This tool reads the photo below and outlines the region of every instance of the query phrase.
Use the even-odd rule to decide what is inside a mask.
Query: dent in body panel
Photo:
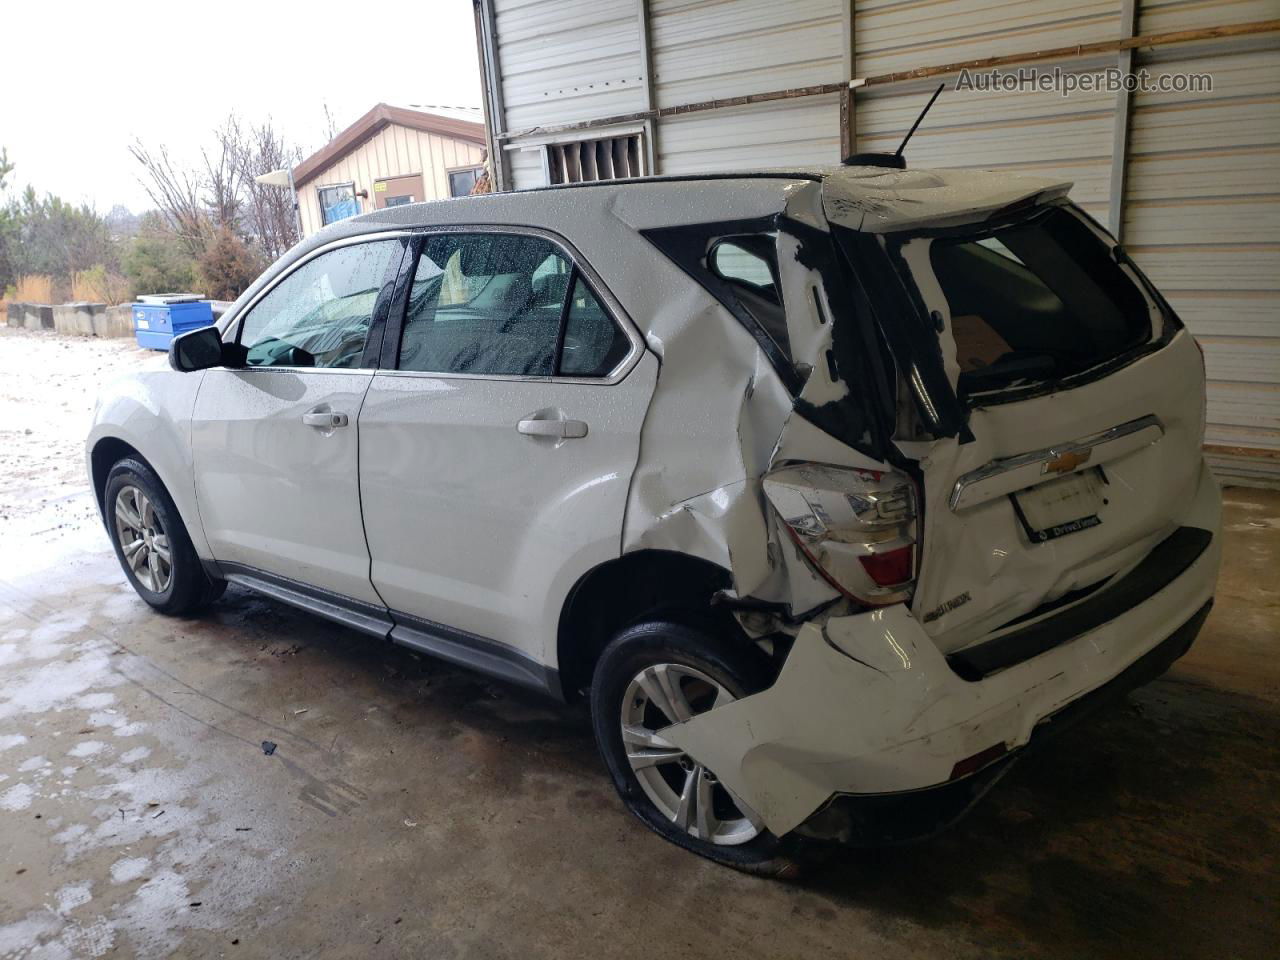
[[[972,411],[969,429],[920,440],[877,438],[874,412],[862,432],[839,409],[865,372],[828,365],[833,325],[820,323],[833,291],[804,249],[826,232],[812,227],[812,190],[802,184],[778,221],[781,280],[795,362],[811,367],[794,399],[765,368],[755,341],[693,284],[681,288],[699,302],[664,316],[653,349],[670,346],[643,436],[641,460],[628,511],[624,550],[653,545],[699,555],[730,570],[737,597],[784,604],[794,616],[839,596],[787,540],[762,495],[761,475],[784,461],[801,460],[882,472],[905,463],[925,488],[924,554],[932,564],[918,584],[913,609],[947,611],[926,624],[904,604],[848,615],[846,606],[831,606],[800,629],[772,687],[663,730],[661,735],[707,766],[779,836],[795,828],[837,791],[884,793],[921,789],[948,781],[954,763],[992,748],[1024,745],[1037,721],[1118,673],[1187,620],[1212,595],[1217,559],[1207,558],[1157,602],[1146,602],[1094,634],[977,685],[960,679],[945,662],[945,652],[973,641],[1036,605],[1129,567],[1188,514],[1193,499],[1204,526],[1216,529],[1216,514],[1198,455],[1199,393],[1185,386],[1200,379],[1189,337],[1081,388]],[[1162,442],[1107,464],[1117,500],[1144,507],[1117,511],[1101,534],[1091,530],[1029,550],[1006,498],[963,516],[951,516],[946,503],[956,477],[991,461],[1109,428],[1156,410],[1167,430]],[[958,369],[951,337],[934,338],[939,370],[953,388]],[[971,216],[974,200],[959,189],[939,196],[940,213]],[[671,484],[665,466],[682,479],[703,467],[702,482],[689,493]],[[692,377],[695,359],[714,380],[714,391]],[[932,307],[942,292],[928,283],[921,293]],[[772,430],[773,449],[761,456],[763,432]],[[723,399],[730,395],[744,398],[736,410]],[[865,346],[845,343],[844,358]],[[701,409],[712,395],[722,406]]]
[[[888,467],[820,429],[799,412],[849,400],[850,384],[827,359],[835,326],[822,275],[802,250],[806,237],[812,243],[822,221],[821,185],[810,182],[789,184],[773,213],[778,229],[780,280],[794,367],[806,373],[794,398],[745,326],[698,284],[682,281],[658,303],[646,332],[650,348],[663,362],[659,382],[643,426],[640,460],[632,484],[623,536],[623,552],[648,548],[678,551],[705,559],[730,571],[736,596],[785,605],[795,612],[810,610],[840,596],[813,568],[782,530],[762,491],[762,476],[783,459],[806,459],[883,471]],[[806,236],[787,231],[786,223],[795,224]]]
[[[1106,684],[1191,620],[1213,596],[1221,557],[1220,497],[1213,478],[1202,465],[1184,522],[1213,533],[1209,546],[1185,572],[1147,600],[1084,636],[975,682],[963,680],[950,668],[942,651],[904,604],[852,615],[828,617],[802,625],[778,677],[769,688],[660,730],[660,735],[714,771],[721,782],[759,814],[770,830],[780,836],[801,824],[835,794],[883,794],[925,789],[951,781],[958,762],[995,748],[1013,751],[1028,743],[1039,724],[1079,698]]]

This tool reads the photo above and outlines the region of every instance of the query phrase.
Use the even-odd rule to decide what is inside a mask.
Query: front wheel
[[[216,599],[225,587],[225,581],[211,579],[204,571],[175,506],[160,480],[146,464],[133,458],[117,462],[108,475],[103,500],[109,535],[124,573],[140,597],[159,612],[178,615],[194,612]]]
[[[726,789],[713,771],[662,737],[661,729],[765,688],[769,681],[767,659],[745,638],[720,637],[714,629],[671,621],[651,621],[625,629],[606,648],[596,666],[591,691],[592,720],[598,746],[620,796],[634,815],[658,834],[695,853],[748,872],[783,877],[795,876],[798,870],[798,840],[781,840],[770,833],[749,805]]]

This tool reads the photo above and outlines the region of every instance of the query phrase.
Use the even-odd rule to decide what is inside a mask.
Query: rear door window
[[[561,248],[542,237],[519,234],[479,232],[436,234],[427,239],[414,274],[401,337],[398,369],[441,374],[535,377],[567,376],[606,377],[629,352],[630,342]]]

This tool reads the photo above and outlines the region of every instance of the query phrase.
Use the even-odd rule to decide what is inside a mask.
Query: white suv
[[[1067,184],[981,172],[906,170],[884,165],[594,184],[397,207],[334,225],[290,251],[216,325],[175,340],[169,369],[128,375],[102,396],[87,446],[93,485],[125,574],[144,600],[163,613],[190,613],[234,582],[393,642],[565,699],[589,698],[601,753],[624,802],[647,825],[685,848],[748,870],[785,873],[814,839],[873,844],[919,837],[953,822],[1019,755],[1088,707],[1157,675],[1188,648],[1211,604],[1220,556],[1220,495],[1202,459],[1203,364],[1195,342],[1165,301],[1106,232],[1065,198]]]

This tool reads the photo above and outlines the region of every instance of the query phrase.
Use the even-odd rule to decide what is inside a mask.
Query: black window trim
[[[442,224],[415,230],[397,279],[383,331],[379,369],[380,375],[441,379],[504,381],[527,381],[572,384],[613,385],[623,380],[639,361],[644,351],[644,341],[620,303],[583,256],[564,237],[545,229],[512,224]],[[630,349],[607,376],[599,377],[566,375],[482,374],[404,370],[398,369],[400,345],[412,282],[422,252],[430,236],[449,233],[491,233],[538,237],[551,243],[570,265],[570,289],[566,290],[557,337],[557,362],[567,314],[567,305],[574,276],[582,278],[610,319],[629,341]]]

